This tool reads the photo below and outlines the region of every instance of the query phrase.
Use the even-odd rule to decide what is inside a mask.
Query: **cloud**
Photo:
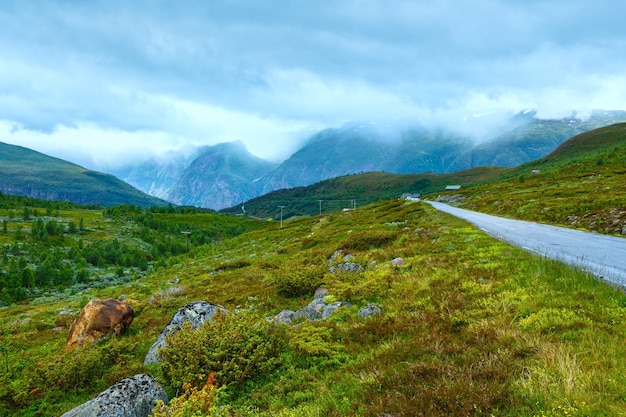
[[[377,122],[401,118],[434,123],[456,122],[474,114],[534,108],[545,118],[593,108],[626,109],[626,54],[626,29],[618,12],[623,7],[618,0],[583,1],[579,0],[454,0],[428,1],[392,0],[351,0],[307,2],[234,0],[226,2],[186,1],[179,3],[119,0],[80,2],[6,0],[0,13],[0,120],[4,120],[1,140],[33,146],[37,150],[64,148],[75,161],[106,164],[149,149],[166,149],[187,144],[208,144],[241,139],[256,155],[278,159],[286,156],[308,132],[350,121]]]

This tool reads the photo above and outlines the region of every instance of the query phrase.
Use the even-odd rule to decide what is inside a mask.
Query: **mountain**
[[[0,191],[7,194],[12,194],[51,200],[69,201],[80,204],[92,204],[104,206],[110,206],[122,204],[131,204],[143,207],[158,206],[166,206],[167,202],[146,194],[126,183],[111,175],[88,170],[77,165],[22,147],[0,142]]]
[[[309,186],[278,190],[245,202],[247,214],[258,218],[277,218],[280,213],[277,206],[284,206],[283,217],[319,214],[320,208],[323,213],[339,211],[354,204],[359,207],[380,200],[398,198],[404,193],[420,193],[424,195],[445,195],[445,185],[462,185],[460,193],[466,195],[471,204],[467,207],[480,211],[513,217],[535,216],[527,219],[538,221],[549,219],[555,224],[571,224],[571,216],[585,217],[594,214],[611,221],[597,221],[595,225],[585,225],[590,229],[605,231],[600,225],[619,225],[619,230],[626,230],[626,211],[617,208],[626,206],[626,199],[623,188],[624,161],[626,157],[626,123],[619,123],[580,134],[562,143],[550,154],[514,167],[483,166],[444,174],[429,173],[415,174],[398,174],[375,172],[351,175],[329,179]],[[226,213],[238,213],[238,206],[222,210]],[[549,210],[551,204],[558,205],[558,209]]]
[[[389,146],[383,142],[382,137],[374,129],[363,126],[354,126],[350,125],[339,129],[326,129],[310,138],[304,146],[285,161],[268,176],[264,180],[263,192],[268,192],[279,189],[308,185],[321,180],[354,173],[381,170],[390,152]]]
[[[575,117],[567,117],[562,119],[546,120],[533,117],[511,130],[503,133],[489,141],[478,145],[457,156],[448,168],[453,171],[479,166],[494,165],[492,166],[513,167],[547,155],[565,141],[579,134],[619,122],[626,121],[626,112],[620,111],[594,111],[589,118],[583,119]]]
[[[135,165],[131,165],[120,167],[111,171],[112,174],[126,182],[150,195],[163,199],[167,199],[168,195],[189,166],[202,152],[206,150],[206,146],[190,150],[176,151],[171,151],[158,157],[154,157]]]
[[[251,198],[280,189],[310,185],[327,179],[356,173],[379,171],[402,174],[432,172],[437,173],[451,173],[481,166],[512,167],[548,154],[566,140],[580,133],[626,120],[626,111],[595,111],[585,117],[572,116],[558,119],[540,119],[534,111],[528,110],[515,114],[488,116],[477,116],[469,120],[469,125],[476,127],[473,135],[457,133],[462,129],[452,129],[428,127],[378,127],[372,124],[359,124],[351,123],[339,128],[329,128],[315,134],[297,151],[278,166],[254,157],[242,146],[231,147],[230,151],[206,148],[185,156],[172,154],[171,159],[151,160],[122,172],[116,172],[120,177],[144,191],[179,204],[192,205],[221,209]],[[498,126],[486,130],[480,126],[488,124]],[[493,118],[505,120],[494,124]]]
[[[242,142],[231,142],[208,147],[189,165],[167,196],[168,200],[181,205],[190,205],[218,209],[231,206],[261,194],[262,184],[259,180],[276,168],[276,164],[268,162],[249,153]]]

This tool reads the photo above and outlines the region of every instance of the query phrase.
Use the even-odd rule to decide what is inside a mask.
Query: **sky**
[[[256,156],[273,160],[284,159],[315,131],[355,121],[382,125],[399,121],[460,125],[478,115],[535,108],[539,117],[560,117],[593,109],[626,110],[626,26],[623,22],[626,5],[620,0],[196,0],[0,0],[0,141],[38,150],[94,169],[123,163],[166,151],[239,140]]]

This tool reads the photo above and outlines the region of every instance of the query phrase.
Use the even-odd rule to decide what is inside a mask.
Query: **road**
[[[508,219],[453,207],[443,203],[426,201],[437,209],[468,221],[493,237],[533,253],[563,262],[567,264],[579,267],[626,291],[626,239],[618,237],[541,224],[525,221]]]

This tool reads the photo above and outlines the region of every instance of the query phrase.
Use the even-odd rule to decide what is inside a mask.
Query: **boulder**
[[[168,324],[161,333],[150,349],[144,361],[144,365],[146,365],[158,362],[158,349],[166,345],[165,339],[171,333],[179,331],[182,327],[184,322],[190,322],[192,328],[197,329],[205,322],[212,319],[215,314],[219,313],[228,314],[228,311],[222,307],[205,301],[194,301],[180,308],[175,314]]]
[[[156,400],[160,400],[166,403],[168,400],[167,395],[162,386],[157,383],[153,378],[145,374],[139,374],[116,383],[108,389],[89,401],[65,413],[60,417],[148,417],[156,405]]]
[[[368,304],[368,305],[360,309],[358,313],[358,317],[362,319],[365,318],[375,315],[377,315],[381,314],[381,308],[373,304]]]
[[[72,324],[69,331],[66,346],[67,350],[83,346],[86,344],[96,342],[112,335],[118,336],[125,332],[133,320],[135,315],[134,311],[128,303],[109,298],[104,300],[92,300],[83,308],[78,317]]]

